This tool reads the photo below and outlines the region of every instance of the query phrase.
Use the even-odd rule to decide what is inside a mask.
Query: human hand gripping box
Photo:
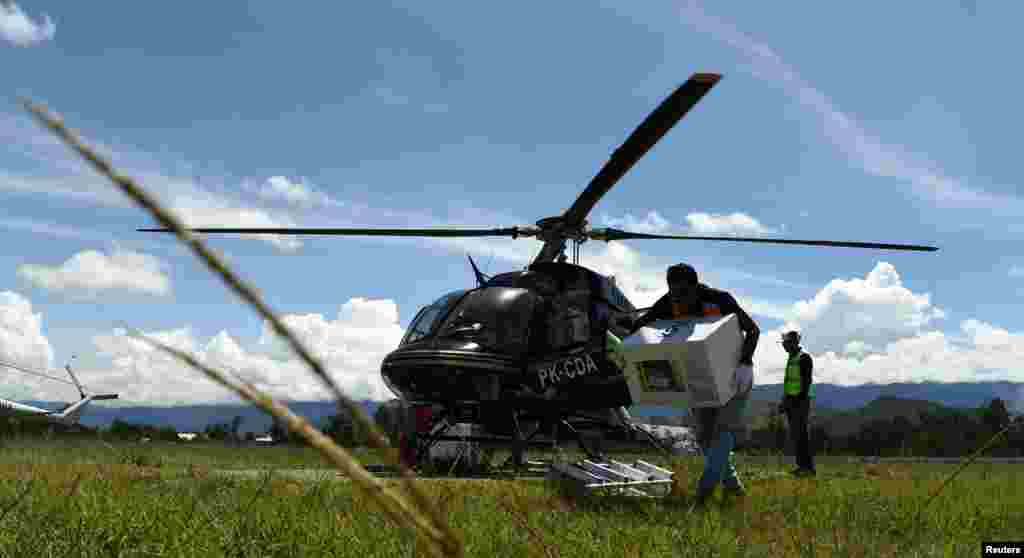
[[[736,316],[731,314],[724,317],[656,321],[622,340],[621,351],[625,359],[627,383],[634,405],[648,405],[692,408],[720,406],[728,402],[736,392],[735,375],[743,342],[743,336]]]

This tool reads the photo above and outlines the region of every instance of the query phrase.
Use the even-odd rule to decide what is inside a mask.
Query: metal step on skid
[[[673,472],[641,460],[636,461],[631,465],[613,460],[598,463],[587,459],[573,463],[561,463],[551,464],[547,478],[567,483],[581,493],[591,493],[596,492],[645,497],[657,497],[667,495],[671,490]]]

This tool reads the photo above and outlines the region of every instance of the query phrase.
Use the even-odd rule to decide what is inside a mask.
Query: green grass
[[[825,459],[817,480],[787,479],[777,460],[738,458],[738,465],[751,493],[740,502],[717,496],[705,511],[690,512],[690,493],[700,473],[700,459],[680,459],[673,463],[679,483],[668,498],[651,501],[613,497],[565,499],[556,488],[543,481],[423,481],[436,505],[449,510],[452,523],[464,539],[467,556],[553,556],[589,558],[651,556],[975,556],[981,540],[1020,540],[1024,518],[1024,489],[1016,465],[975,464],[963,471],[918,519],[914,514],[956,465],[863,465]],[[274,476],[254,480],[219,476],[207,469],[297,466],[324,468],[317,456],[297,448],[234,448],[184,444],[118,444],[77,441],[4,443],[0,455],[0,556],[413,556],[415,546],[406,529],[390,523],[347,481],[302,482]],[[125,462],[121,455],[128,451],[150,452],[155,464]]]
[[[222,442],[168,442],[154,441],[143,443],[112,441],[107,443],[82,437],[68,437],[49,441],[31,438],[0,441],[0,464],[88,464],[95,463],[144,465],[172,469],[183,469],[193,466],[221,469],[289,468],[322,468],[328,466],[327,462],[315,448],[296,446],[232,446]],[[364,463],[378,461],[372,451],[364,449],[353,449],[353,454]]]

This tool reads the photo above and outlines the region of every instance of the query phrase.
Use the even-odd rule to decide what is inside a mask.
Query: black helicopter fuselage
[[[610,279],[578,265],[547,262],[532,265],[528,270],[499,274],[475,288],[451,292],[419,311],[397,349],[386,356],[382,363],[382,379],[402,400],[414,404],[434,404],[456,412],[470,412],[485,415],[460,417],[469,421],[489,422],[487,415],[505,417],[510,409],[520,409],[532,414],[549,416],[632,405],[623,371],[606,354],[607,332],[615,329],[613,317],[637,311]]]

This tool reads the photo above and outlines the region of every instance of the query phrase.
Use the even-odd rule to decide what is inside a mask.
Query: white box
[[[736,389],[734,377],[744,339],[736,316],[731,314],[723,317],[677,320],[659,320],[641,329],[623,340],[621,349],[626,362],[627,382],[634,405],[648,405],[690,408],[721,406],[731,399]]]

